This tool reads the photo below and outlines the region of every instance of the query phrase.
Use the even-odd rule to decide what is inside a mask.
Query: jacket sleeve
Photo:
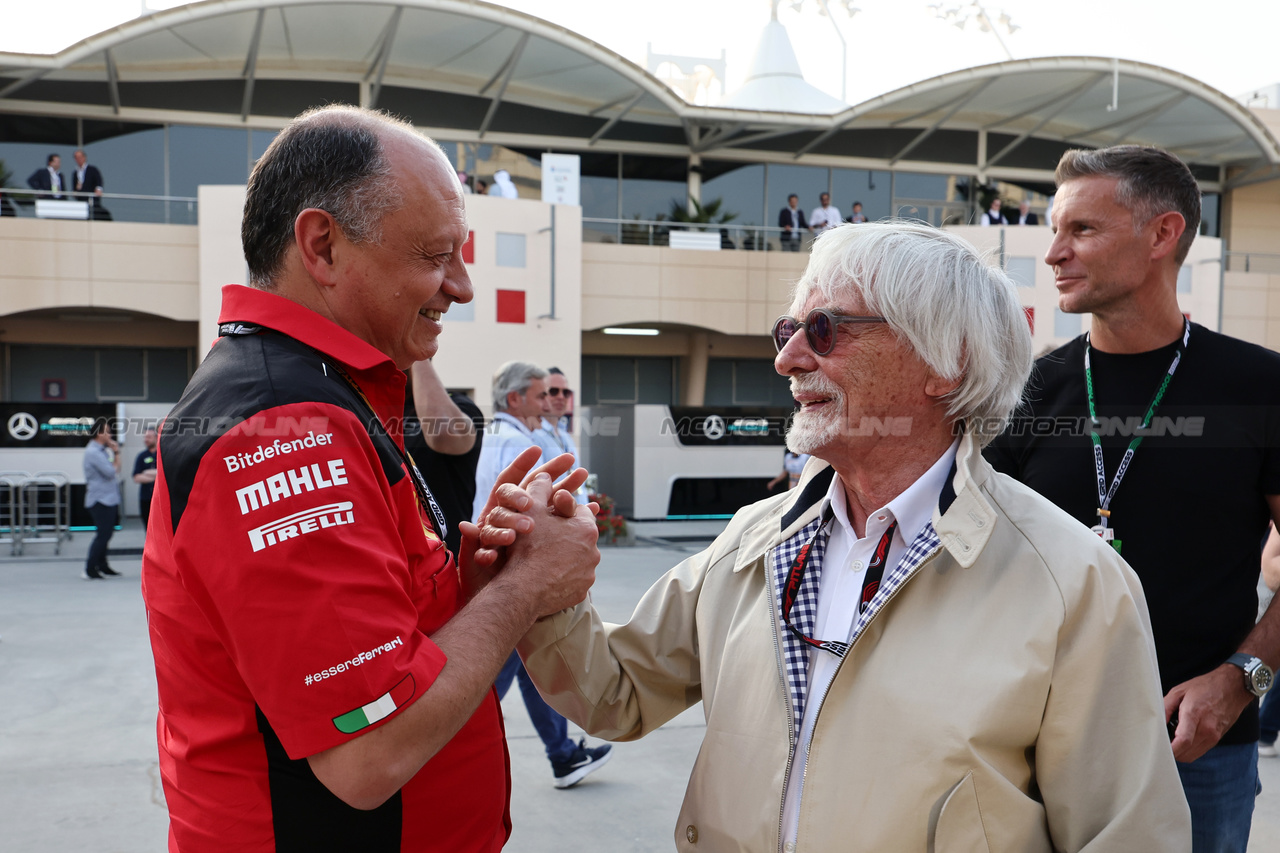
[[[1061,583],[1065,609],[1054,663],[1053,684],[1065,686],[1060,690],[1051,687],[1035,752],[1035,770],[1055,848],[1066,851],[1158,850],[1173,853],[1191,850],[1190,814],[1170,747],[1149,617],[1141,585],[1133,571],[1105,546],[1099,543],[1085,572]]]
[[[550,705],[594,736],[620,741],[635,740],[662,725],[702,699],[696,612],[714,546],[674,567],[647,591],[626,624],[604,623],[589,601],[538,621],[517,647],[533,680]]]

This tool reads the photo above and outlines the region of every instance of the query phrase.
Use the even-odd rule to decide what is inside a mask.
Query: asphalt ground
[[[31,545],[21,558],[0,549],[0,694],[4,707],[0,738],[0,853],[141,853],[166,849],[167,815],[157,769],[155,738],[155,683],[139,584],[141,530],[134,518],[113,538],[111,561],[122,578],[88,582],[79,577],[91,533],[78,533],[56,556],[51,545]],[[513,777],[512,808],[514,831],[506,850],[522,853],[590,851],[641,853],[672,850],[674,825],[687,778],[702,739],[704,726],[700,706],[691,709],[642,741],[614,745],[612,761],[573,789],[556,789],[541,745],[524,710],[518,689],[511,689],[504,702]],[[606,620],[622,620],[645,589],[665,570],[698,548],[700,537],[713,535],[723,523],[638,524],[639,546],[605,549],[592,599]],[[1280,759],[1261,760],[1263,791],[1257,802],[1249,853],[1280,852]]]

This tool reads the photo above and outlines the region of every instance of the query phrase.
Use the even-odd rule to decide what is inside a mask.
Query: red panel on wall
[[[465,264],[474,264],[474,231],[468,231],[467,239],[462,248],[462,256]]]
[[[500,289],[496,291],[497,297],[497,323],[525,323],[525,291],[519,290],[504,290]]]
[[[1024,309],[1031,333],[1034,335],[1035,327],[1035,307],[1024,307]]]

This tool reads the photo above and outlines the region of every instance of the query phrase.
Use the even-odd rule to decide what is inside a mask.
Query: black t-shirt
[[[1153,421],[1112,499],[1109,525],[1122,545],[1119,552],[1141,578],[1150,613],[1164,691],[1222,664],[1250,631],[1256,618],[1260,547],[1271,514],[1264,496],[1280,494],[1280,354],[1219,334],[1193,323],[1189,343]],[[1083,336],[1038,360],[1027,389],[1028,404],[985,453],[995,468],[1024,482],[1089,527],[1098,524],[1099,497],[1089,428]],[[1177,349],[1177,342],[1153,352],[1122,355],[1091,351],[1093,380],[1108,489],[1124,454]],[[1258,739],[1257,702],[1245,711],[1221,743],[1245,743]]]
[[[145,449],[137,455],[133,472],[135,476],[147,470],[157,468],[157,458],[156,451],[152,449]],[[154,483],[148,483],[139,485],[139,502],[151,500],[154,489]]]
[[[450,398],[461,411],[472,418],[476,429],[476,439],[473,447],[467,453],[456,456],[438,453],[428,447],[422,433],[422,427],[415,413],[411,384],[406,393],[404,439],[406,448],[420,470],[445,517],[447,525],[445,540],[450,551],[457,555],[460,542],[459,522],[470,521],[476,488],[475,473],[483,441],[484,417],[480,409],[464,394],[451,394]]]

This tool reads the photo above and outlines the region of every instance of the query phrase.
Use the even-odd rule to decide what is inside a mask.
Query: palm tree
[[[695,199],[690,199],[688,206],[679,200],[672,200],[669,218],[672,222],[683,223],[706,224],[722,224],[730,222],[736,218],[738,214],[734,212],[722,211],[723,199],[719,198],[708,202],[705,206]],[[689,205],[693,208],[693,213],[689,211]]]

